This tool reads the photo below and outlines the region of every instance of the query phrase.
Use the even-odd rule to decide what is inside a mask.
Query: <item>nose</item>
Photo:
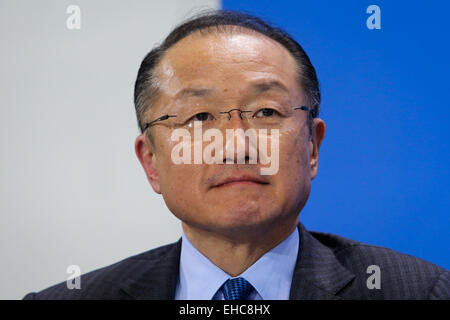
[[[227,123],[223,127],[225,135],[225,148],[223,162],[229,164],[234,164],[232,163],[243,164],[256,163],[257,153],[256,149],[257,141],[256,133],[248,132],[248,121],[241,109],[232,109],[227,112],[224,112],[224,120]]]

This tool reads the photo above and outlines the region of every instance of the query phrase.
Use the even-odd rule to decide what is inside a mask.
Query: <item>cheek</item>
[[[160,183],[161,187],[161,193],[168,208],[173,214],[182,220],[187,213],[187,212],[196,211],[202,200],[201,191],[199,187],[201,185],[199,180],[201,176],[195,165],[177,165],[170,163],[172,164],[166,164],[165,168],[164,177],[162,178]]]
[[[159,142],[155,153],[156,155],[156,160],[155,167],[158,175],[161,191],[163,195],[173,192],[176,188],[178,184],[173,182],[176,176],[182,174],[182,170],[179,170],[178,166],[174,164],[171,160],[171,154],[172,146],[170,141]],[[180,179],[184,179],[183,175],[178,178]],[[174,181],[179,181],[178,179]]]
[[[280,170],[287,172],[284,172],[294,176],[305,175],[307,170],[309,166],[309,137],[304,135],[300,132],[296,131],[294,132],[290,132],[280,135],[279,144],[280,142]]]
[[[297,132],[297,134],[287,135],[280,137],[280,166],[278,175],[276,177],[280,197],[291,197],[296,198],[308,192],[311,178],[309,167],[309,140]]]
[[[177,144],[169,141],[165,144],[158,145],[158,148],[156,160],[156,167],[158,174],[161,192],[167,205],[171,211],[175,213],[181,211],[181,208],[188,208],[201,201],[201,189],[200,191],[202,174],[201,169],[201,165],[187,164],[175,164],[171,157],[173,145]]]

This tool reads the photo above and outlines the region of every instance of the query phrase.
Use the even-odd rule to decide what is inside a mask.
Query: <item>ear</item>
[[[319,151],[321,144],[325,135],[326,126],[324,121],[319,118],[313,118],[312,129],[310,145],[310,160],[311,176],[311,180],[315,178],[317,174],[318,169]]]
[[[149,138],[144,134],[142,134],[136,138],[135,145],[135,151],[138,158],[146,174],[147,178],[151,185],[153,189],[156,193],[161,194],[160,187],[159,178],[158,173],[156,169],[156,155],[154,151],[154,146],[149,140]]]

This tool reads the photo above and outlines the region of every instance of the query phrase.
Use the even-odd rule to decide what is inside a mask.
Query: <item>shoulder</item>
[[[352,286],[347,287],[347,295],[355,294],[352,290],[363,290],[370,293],[371,298],[390,299],[450,299],[450,272],[443,268],[425,260],[384,247],[367,244],[332,234],[313,231],[309,233],[323,245],[332,250],[336,258],[341,264],[355,275]],[[374,288],[368,291],[367,289],[369,277],[376,274],[381,288]]]
[[[38,292],[29,293],[23,297],[24,300],[62,300],[95,299],[126,299],[127,295],[121,290],[121,285],[130,278],[142,273],[151,268],[169,255],[178,255],[178,242],[159,247],[127,258],[105,267],[81,275],[80,280],[81,289],[68,289],[66,281],[60,283]]]

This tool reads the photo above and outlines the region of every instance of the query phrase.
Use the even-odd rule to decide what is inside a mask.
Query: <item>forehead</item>
[[[293,94],[299,94],[297,63],[287,49],[275,41],[261,34],[250,31],[216,32],[206,33],[198,32],[194,33],[181,40],[168,50],[158,66],[156,71],[159,81],[161,93],[170,97],[175,96],[188,87],[201,87],[213,89],[220,88],[232,92],[237,90],[241,92],[245,86],[257,82],[278,82],[285,87]]]

